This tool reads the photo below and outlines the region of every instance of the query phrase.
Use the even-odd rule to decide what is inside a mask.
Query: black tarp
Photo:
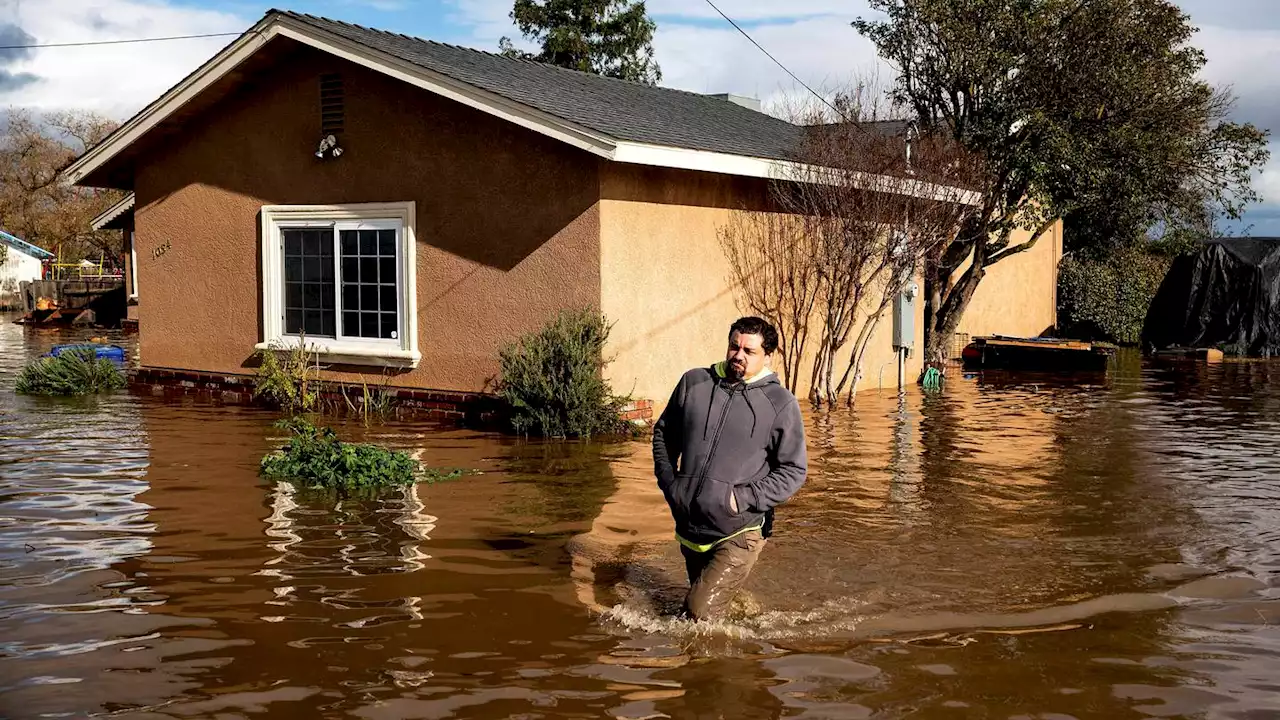
[[[1201,250],[1175,259],[1150,305],[1143,327],[1143,344],[1150,349],[1161,350],[1174,347],[1193,348],[1221,348],[1232,353],[1256,356],[1280,354],[1280,238],[1216,238],[1205,241]]]

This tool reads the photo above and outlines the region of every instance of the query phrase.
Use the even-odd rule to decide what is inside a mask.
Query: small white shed
[[[4,260],[0,264],[0,309],[21,309],[20,283],[26,281],[36,281],[43,278],[42,260],[54,258],[53,253],[38,247],[0,229],[0,253]]]

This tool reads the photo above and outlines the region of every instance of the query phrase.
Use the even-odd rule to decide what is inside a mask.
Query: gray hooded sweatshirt
[[[770,534],[774,507],[788,500],[804,483],[808,467],[803,425],[798,402],[771,371],[745,381],[731,381],[725,377],[724,362],[711,367],[691,370],[681,378],[653,431],[653,449],[656,479],[672,511],[678,540],[687,547],[704,553],[724,540],[752,529],[761,529],[766,537]]]

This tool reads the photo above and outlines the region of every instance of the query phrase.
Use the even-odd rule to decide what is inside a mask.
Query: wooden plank
[[[1092,344],[1083,342],[1066,340],[1044,341],[986,338],[978,338],[979,341],[991,346],[1020,347],[1050,350],[1069,350],[1088,351],[1093,349]]]

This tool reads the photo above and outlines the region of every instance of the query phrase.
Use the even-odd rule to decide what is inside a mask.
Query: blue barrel
[[[119,346],[99,344],[67,344],[53,347],[47,356],[57,357],[65,352],[82,351],[88,351],[92,350],[97,358],[110,360],[118,366],[122,366],[125,361],[125,350]]]

